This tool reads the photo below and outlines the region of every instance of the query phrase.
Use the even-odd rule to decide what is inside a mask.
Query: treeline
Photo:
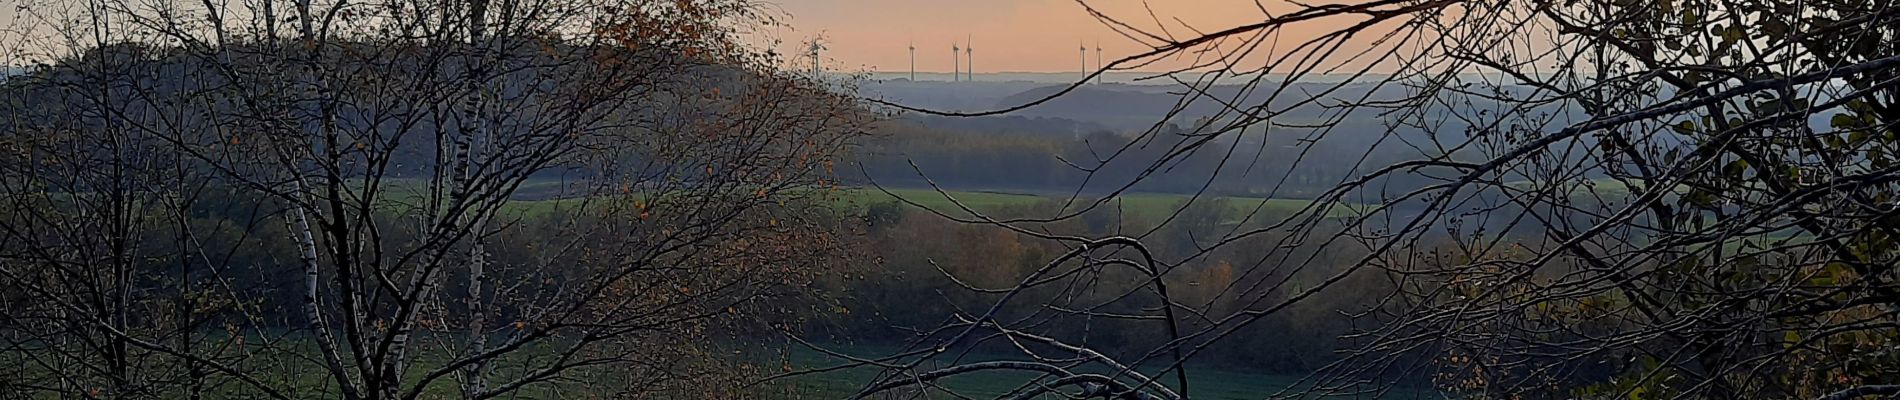
[[[1371,272],[1353,275],[1325,293],[1249,323],[1223,319],[1284,299],[1267,295],[1269,287],[1313,287],[1322,278],[1341,271],[1335,267],[1362,255],[1333,250],[1287,249],[1284,235],[1264,234],[1242,238],[1241,244],[1203,253],[1209,242],[1236,228],[1234,218],[1247,212],[1243,204],[1202,201],[1175,205],[1183,211],[1164,224],[1161,218],[1119,215],[1107,207],[1061,222],[1038,225],[1039,229],[1066,234],[1110,235],[1116,232],[1144,232],[1161,225],[1143,240],[1166,265],[1165,279],[1172,302],[1215,312],[1183,319],[1182,331],[1197,331],[1213,324],[1229,324],[1237,329],[1222,340],[1193,340],[1194,346],[1205,346],[1194,358],[1196,365],[1282,374],[1299,374],[1318,370],[1339,357],[1337,351],[1351,347],[1338,338],[1353,331],[1355,320],[1339,313],[1377,308],[1379,299],[1355,295],[1389,290],[1387,278]],[[1009,289],[1068,249],[1061,244],[993,226],[961,223],[893,203],[881,203],[869,207],[864,249],[877,260],[861,271],[831,282],[837,306],[830,315],[814,319],[804,333],[826,341],[894,345],[927,336],[949,316],[972,318],[1002,298],[1003,294],[970,289]],[[1068,296],[1061,282],[1025,291],[1015,301],[1038,306],[1009,308],[998,320],[1034,320],[1051,337],[1082,338],[1077,344],[1108,352],[1151,348],[1170,339],[1163,322],[1129,316],[1156,314],[1161,298],[1141,287],[1151,278],[1131,269],[1107,268],[1064,278],[1101,284],[1102,289],[1086,296]],[[1060,207],[1054,200],[1037,205],[998,210],[995,217],[1047,215]],[[1240,265],[1265,260],[1301,260],[1310,258],[1317,262],[1264,266]],[[1281,216],[1260,215],[1253,221],[1277,221]],[[1135,359],[1142,354],[1109,354],[1122,359]],[[1168,360],[1150,360],[1149,365],[1165,365]]]
[[[1063,123],[1061,119],[1012,117],[1013,121],[972,122],[941,118],[898,119],[879,124],[873,137],[854,151],[859,170],[842,174],[856,182],[909,187],[933,184],[951,188],[1001,189],[1042,193],[1078,191],[1094,195],[1117,191],[1187,193],[1286,198],[1310,198],[1351,179],[1393,163],[1416,157],[1416,150],[1381,137],[1406,134],[1404,128],[1394,131],[1375,121],[1349,121],[1335,125],[1325,132],[1294,128],[1251,132],[1233,138],[1211,139],[1190,131],[1185,124],[1169,123],[1146,135],[1115,132],[1087,123]],[[1389,191],[1402,191],[1428,184],[1424,176],[1403,174],[1376,183]],[[1188,144],[1203,140],[1209,142],[1197,147]]]
[[[725,339],[777,340],[777,329],[797,327],[796,333],[835,342],[899,344],[948,317],[983,309],[1001,296],[966,290],[961,285],[989,288],[1009,287],[1067,249],[1060,244],[992,226],[960,223],[892,202],[873,203],[861,213],[846,211],[815,197],[780,204],[738,217],[779,228],[779,232],[685,257],[658,260],[665,265],[711,263],[732,274],[753,274],[773,283],[747,292],[758,301],[736,302],[731,312],[748,318],[721,322]],[[298,253],[282,220],[286,205],[250,191],[223,189],[198,192],[184,207],[183,224],[160,218],[143,218],[133,235],[147,238],[129,256],[156,266],[135,276],[139,306],[159,311],[144,315],[148,323],[186,332],[224,329],[294,331],[305,323],[297,307],[303,294]],[[1209,253],[1201,250],[1224,233],[1281,219],[1283,215],[1258,215],[1237,223],[1250,207],[1242,202],[1201,202],[1173,204],[1180,214],[1121,214],[1107,206],[1061,222],[1040,226],[1052,232],[1098,235],[1155,230],[1145,240],[1156,255],[1168,261],[1172,300],[1232,314],[1259,307],[1266,286],[1308,287],[1338,270],[1328,267],[1361,256],[1340,251],[1284,250],[1282,234],[1256,235]],[[1337,313],[1376,307],[1376,300],[1353,295],[1388,290],[1383,275],[1358,274],[1327,292],[1240,328],[1230,337],[1209,343],[1195,363],[1285,374],[1310,372],[1338,359],[1337,351],[1350,347],[1337,338],[1352,331],[1354,321]],[[565,291],[599,267],[616,238],[575,233],[622,231],[664,236],[664,230],[620,221],[571,217],[590,213],[577,209],[562,212],[504,213],[499,220],[513,228],[494,236],[484,252],[494,257],[489,274],[516,295]],[[1065,316],[1047,321],[1057,335],[1088,338],[1087,344],[1102,349],[1141,349],[1167,340],[1163,326],[1149,320]],[[716,292],[739,277],[655,269],[643,271],[622,296],[652,301]],[[1150,313],[1160,299],[1151,293],[1104,290],[1092,297],[1052,299],[1056,291],[1033,290],[1024,298],[1053,307],[1095,308],[1106,316]],[[178,286],[176,282],[220,282],[224,287],[189,319],[172,318],[168,299],[213,289]],[[419,240],[418,227],[393,217],[377,219],[379,236],[393,243]],[[442,301],[439,317],[420,321],[421,329],[444,329],[464,322],[468,304]],[[1132,291],[1149,277],[1127,270],[1112,270],[1095,277]],[[497,321],[530,320],[532,304],[510,305],[487,311]],[[1049,215],[1061,206],[1052,200],[1037,205],[996,210],[998,216]],[[1314,266],[1254,268],[1244,262],[1303,259],[1319,260]],[[463,291],[469,280],[464,271],[452,271],[436,290]],[[657,213],[687,212],[690,198],[649,205]],[[579,252],[548,252],[549,237],[570,238]],[[160,239],[180,231],[192,233],[199,243]],[[1187,320],[1184,329],[1212,324],[1219,315]],[[1012,310],[1009,319],[1031,316],[1035,308]],[[32,214],[10,210],[0,218],[27,218]],[[405,253],[391,251],[388,259],[364,262],[391,262]],[[17,306],[30,300],[20,296],[5,302]],[[324,282],[324,290],[336,290],[336,282]]]

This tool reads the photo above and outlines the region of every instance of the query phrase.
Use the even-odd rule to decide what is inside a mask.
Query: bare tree
[[[1071,250],[1003,287],[964,287],[988,295],[990,307],[964,310],[920,331],[904,351],[875,358],[847,357],[839,367],[867,366],[884,371],[855,397],[944,389],[944,378],[1012,370],[1022,385],[997,399],[1057,393],[1084,398],[1190,398],[1193,360],[1243,335],[1296,334],[1249,328],[1316,298],[1353,295],[1367,304],[1336,311],[1369,327],[1345,337],[1340,360],[1277,395],[1291,396],[1386,393],[1406,380],[1429,382],[1433,391],[1469,397],[1853,398],[1896,394],[1893,231],[1896,95],[1900,95],[1900,23],[1890,1],[1375,1],[1304,5],[1261,3],[1259,23],[1197,28],[1163,16],[1112,16],[1078,0],[1086,11],[1147,50],[1112,62],[1106,71],[1169,67],[1147,79],[1175,83],[1183,94],[1170,117],[1199,104],[1217,107],[1179,133],[1163,133],[1164,121],[1100,160],[1069,160],[1089,172],[1132,161],[1148,171],[1093,201],[1078,194],[1048,216],[999,218],[960,205],[940,215],[1067,244]],[[1157,257],[1150,231],[1107,236],[1068,235],[1047,227],[1117,203],[1112,198],[1171,165],[1248,132],[1250,127],[1308,144],[1346,141],[1364,149],[1357,162],[1342,166],[1338,153],[1320,161],[1349,172],[1300,212],[1235,227],[1185,255]],[[1189,262],[1237,245],[1263,249],[1210,301],[1188,302],[1168,291],[1195,274]],[[1111,319],[1146,325],[1160,340],[1094,345],[1085,326]],[[1034,107],[1069,93],[1065,90],[1016,106],[981,112],[951,112],[884,103],[896,109],[950,116],[994,115]],[[1146,145],[1168,146],[1160,160],[1128,160],[1117,156]],[[1015,361],[966,361],[965,354],[1001,349],[1013,352]],[[1344,281],[1384,281],[1374,293],[1340,293]],[[1368,154],[1409,150],[1407,162],[1367,164]],[[1229,174],[1255,162],[1218,155]]]
[[[778,71],[775,57],[747,46],[741,36],[774,18],[751,1],[478,2],[345,1],[21,3],[18,55],[41,64],[3,82],[10,102],[0,139],[4,215],[0,215],[0,262],[6,393],[71,397],[490,398],[527,392],[555,396],[577,390],[626,396],[737,396],[736,385],[713,384],[743,372],[710,355],[712,328],[772,320],[809,280],[846,255],[819,203],[831,182],[831,165],[869,116],[825,84]]]

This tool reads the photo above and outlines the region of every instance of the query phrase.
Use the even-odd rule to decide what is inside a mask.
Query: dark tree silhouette
[[[810,280],[844,254],[812,202],[831,181],[831,165],[868,118],[851,98],[832,94],[825,83],[777,71],[774,57],[745,45],[738,36],[774,18],[750,1],[296,1],[230,2],[25,2],[6,41],[12,54],[41,64],[6,78],[0,148],[0,253],[0,392],[8,396],[112,398],[374,398],[562,396],[577,390],[626,396],[737,396],[743,371],[706,355],[714,328],[773,320]]]
[[[1081,171],[1133,168],[1149,172],[1109,183],[1124,191],[1248,128],[1299,135],[1301,147],[1351,140],[1369,154],[1395,148],[1411,152],[1405,161],[1370,164],[1364,159],[1295,159],[1346,173],[1302,212],[1228,230],[1191,255],[1156,258],[1154,231],[1103,236],[1067,235],[1046,227],[1116,203],[1109,197],[1072,196],[1070,204],[1030,217],[996,217],[965,207],[940,216],[1032,235],[1071,248],[1005,286],[964,288],[988,295],[988,307],[960,310],[919,331],[901,353],[843,361],[884,371],[855,397],[947,390],[941,380],[965,374],[1016,371],[1021,385],[998,399],[1056,393],[1085,398],[1193,398],[1194,359],[1247,336],[1293,334],[1258,330],[1260,321],[1322,296],[1353,296],[1364,303],[1335,310],[1365,328],[1344,338],[1339,360],[1277,395],[1293,397],[1391,391],[1394,387],[1429,384],[1438,393],[1479,398],[1852,398],[1892,395],[1897,372],[1893,245],[1900,86],[1900,17],[1891,1],[1549,1],[1377,0],[1303,5],[1262,3],[1257,24],[1194,28],[1161,16],[1108,15],[1078,2],[1101,22],[1148,49],[1110,62],[1107,71],[1171,67],[1149,79],[1179,84],[1179,108],[1215,106],[1222,111],[1174,133],[1157,126],[1097,160],[1072,160]],[[1243,260],[1217,301],[1183,302],[1177,292],[1196,256],[1274,236],[1259,257]],[[1096,343],[1082,326],[1109,319],[1145,324],[1156,341]],[[1034,107],[1070,92],[1061,90],[1015,106],[978,112],[950,112],[882,103],[895,109],[946,116],[993,116]],[[1011,352],[1019,362],[964,362],[966,353]],[[1168,157],[1135,161],[1120,156],[1157,143]],[[1320,122],[1289,123],[1281,116],[1319,112]],[[1397,176],[1426,182],[1396,189],[1382,184]],[[1342,122],[1378,120],[1381,130]],[[1222,156],[1225,164],[1261,162]]]

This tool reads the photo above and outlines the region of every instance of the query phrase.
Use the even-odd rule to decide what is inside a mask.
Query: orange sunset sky
[[[917,71],[945,72],[951,70],[951,45],[975,44],[976,72],[1066,72],[1081,69],[1077,42],[1082,42],[1090,49],[1089,62],[1092,69],[1098,40],[1106,61],[1148,49],[1143,45],[1116,33],[1088,14],[1075,0],[776,0],[773,7],[789,16],[785,22],[791,26],[768,33],[785,42],[778,50],[791,54],[804,54],[800,44],[822,34],[827,48],[823,56],[829,69],[899,72],[909,68],[906,46],[914,42],[917,48]],[[1145,3],[1139,0],[1087,0],[1089,5],[1106,14],[1143,29],[1158,33],[1163,25],[1178,38],[1194,36],[1182,23],[1206,31],[1218,30],[1267,18],[1252,0],[1151,0]],[[1276,1],[1268,5],[1275,12],[1286,5]]]

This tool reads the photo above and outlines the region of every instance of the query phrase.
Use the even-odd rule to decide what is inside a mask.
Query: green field
[[[981,211],[994,211],[1012,207],[1030,207],[1042,202],[1057,200],[1053,198],[1029,194],[980,191],[946,191],[956,202],[941,193],[925,188],[886,188],[890,193],[874,188],[850,188],[839,190],[833,193],[833,199],[838,206],[846,210],[861,211],[873,204],[879,203],[898,202],[900,197],[923,206],[940,211],[951,212],[959,210],[956,203]]]
[[[1195,399],[1230,400],[1267,398],[1283,389],[1295,385],[1300,377],[1251,372],[1228,368],[1195,365],[1188,367],[1191,395]],[[763,384],[771,399],[846,399],[877,377],[877,368],[860,367],[785,378]],[[937,383],[959,395],[974,398],[995,398],[1010,392],[1034,376],[1026,373],[986,372],[945,379]],[[753,356],[787,362],[795,369],[802,370],[841,364],[840,360],[802,346],[791,350],[766,351]],[[875,357],[896,352],[895,347],[857,345],[845,346],[830,346],[826,348],[857,357]],[[1433,398],[1417,390],[1395,390],[1385,398],[1394,399]],[[963,357],[964,362],[1015,359],[985,354],[973,354]],[[922,398],[937,399],[960,398],[944,391],[935,391]],[[1172,388],[1173,375],[1163,377]],[[1051,399],[1062,398],[1057,396],[1044,396]],[[940,362],[937,367],[948,365]]]
[[[883,202],[897,202],[899,197],[917,205],[952,215],[964,215],[957,203],[983,213],[1044,206],[1051,207],[1068,199],[1068,194],[1050,195],[988,191],[946,191],[941,193],[928,188],[888,188],[882,191],[871,187],[839,190],[835,197],[841,208],[861,212],[872,204]],[[1123,215],[1135,220],[1154,221],[1168,217],[1193,196],[1186,194],[1162,193],[1130,193],[1118,196],[1097,209],[1112,211],[1119,208]],[[1203,196],[1195,201],[1205,204],[1217,204],[1225,208],[1223,215],[1231,220],[1243,217],[1258,208],[1256,219],[1291,215],[1312,204],[1311,200],[1213,196]],[[1351,211],[1343,208],[1335,208],[1327,213],[1333,217],[1350,215]],[[1088,205],[1095,198],[1079,198],[1070,210]]]
[[[838,209],[852,214],[862,214],[872,206],[879,203],[901,204],[900,197],[916,205],[952,215],[967,216],[958,203],[980,212],[1005,214],[1047,216],[1057,204],[1068,199],[1068,194],[1040,194],[979,190],[960,190],[940,192],[927,188],[887,188],[851,187],[825,191],[819,197]],[[579,198],[559,198],[561,183],[553,181],[532,181],[523,184],[516,199],[504,205],[500,213],[503,217],[531,219],[562,211],[570,211],[583,206],[587,200]],[[1196,200],[1197,204],[1214,204],[1224,208],[1221,215],[1232,222],[1253,213],[1255,221],[1281,218],[1301,211],[1313,203],[1309,200],[1216,196],[1204,196]],[[1169,217],[1192,196],[1187,194],[1161,193],[1127,193],[1103,204],[1098,210],[1112,212],[1119,209],[1124,217],[1137,221],[1156,221]],[[400,179],[385,181],[383,198],[395,205],[414,205],[426,196],[426,181]],[[1326,212],[1331,218],[1352,215],[1351,207],[1337,207]],[[1086,206],[1096,198],[1083,197],[1068,207],[1072,210]]]
[[[324,398],[336,395],[334,384],[314,359],[314,343],[297,334],[274,337],[266,348],[263,341],[245,341],[250,364],[239,367],[271,388],[294,398]],[[873,367],[857,367],[760,381],[746,388],[753,398],[776,400],[849,398],[878,377],[881,370]],[[1188,368],[1192,399],[1231,400],[1267,398],[1297,384],[1300,376],[1253,372],[1238,368],[1191,364]],[[611,393],[601,391],[622,389],[629,378],[624,370],[609,367],[568,370],[558,382],[527,385],[505,398],[530,399],[595,398]],[[932,383],[938,386],[922,397],[899,396],[918,399],[997,398],[1036,378],[1034,374],[1019,372],[980,372],[949,377]],[[755,364],[760,373],[773,373],[789,369],[802,371],[838,365],[847,362],[799,345],[780,343],[761,346],[756,344],[738,345],[745,349],[727,353]],[[524,375],[529,367],[523,360],[548,356],[564,344],[543,342],[508,358],[497,360],[491,378],[505,380]],[[411,383],[421,379],[425,373],[449,360],[441,348],[425,346],[416,348],[412,365],[405,374]],[[0,353],[0,361],[28,367],[9,371],[15,378],[50,379],[60,372],[34,369],[36,365],[22,358],[27,353]],[[899,347],[875,345],[826,345],[829,350],[863,358],[874,358],[899,352]],[[459,391],[452,376],[436,380],[421,392],[423,398],[451,398]],[[225,382],[210,389],[214,397],[260,396],[255,388],[234,382]],[[1391,399],[1439,398],[1434,392],[1398,387],[1382,398]],[[1001,360],[1023,360],[1022,356],[1006,357],[993,354],[972,353],[961,355],[962,363]],[[950,366],[955,355],[947,355],[919,367],[919,372]],[[1143,371],[1173,388],[1175,376],[1158,371]],[[1082,367],[1082,372],[1109,373],[1103,370]],[[1045,395],[1036,399],[1064,399],[1057,395]],[[901,390],[889,393],[912,394]]]

